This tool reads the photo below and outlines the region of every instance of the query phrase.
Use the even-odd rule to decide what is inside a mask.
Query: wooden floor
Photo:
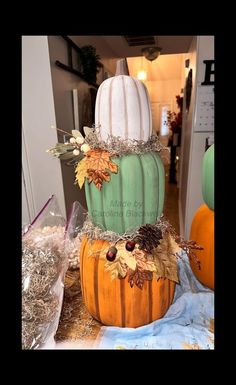
[[[67,271],[65,279],[65,289],[64,294],[63,305],[58,328],[55,338],[57,342],[72,341],[79,341],[81,344],[95,341],[96,338],[100,330],[103,325],[94,319],[88,312],[83,302],[80,281],[80,273],[79,269],[72,271]]]
[[[178,199],[178,195],[179,191],[177,187],[177,184],[171,184],[167,181],[169,181],[169,172],[168,167],[169,166],[165,167],[166,180],[165,187],[165,195],[164,210],[164,214],[167,219],[170,223],[175,229],[178,234],[179,234],[179,220]]]
[[[165,165],[165,195],[164,210],[164,214],[169,222],[172,224],[178,234],[179,232],[179,221],[178,200],[178,196],[179,190],[178,192],[177,184],[170,184],[169,181],[169,165]],[[164,136],[159,136],[160,141],[163,145],[167,147],[168,143],[168,135]],[[179,151],[180,149],[178,146],[176,155],[179,155]],[[170,163],[170,154],[169,152],[168,160]],[[177,174],[176,177],[177,179]]]

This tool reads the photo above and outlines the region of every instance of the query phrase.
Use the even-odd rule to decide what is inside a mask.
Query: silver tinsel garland
[[[98,148],[107,151],[115,153],[119,156],[131,154],[140,154],[149,153],[153,151],[155,152],[159,152],[161,157],[166,160],[169,153],[169,149],[162,145],[157,135],[152,135],[147,141],[131,139],[124,139],[118,136],[109,135],[106,142],[98,138],[98,134],[95,132],[89,134],[86,138],[86,143],[88,143],[91,148]]]
[[[112,243],[116,243],[118,241],[126,240],[134,238],[138,235],[138,231],[140,227],[136,227],[136,228],[126,232],[121,235],[116,233],[112,231],[105,231],[99,227],[94,225],[90,217],[88,215],[81,230],[79,231],[78,235],[81,239],[84,236],[91,240],[104,240],[108,241]],[[168,232],[172,234],[176,234],[172,226],[164,217],[164,215],[162,215],[153,226],[162,231],[163,236]]]
[[[48,328],[50,324],[55,318],[59,310],[59,295],[53,291],[53,286],[57,280],[62,268],[63,263],[65,263],[58,247],[53,246],[47,242],[39,247],[31,242],[24,241],[22,247],[22,349],[35,349],[41,346],[47,335]]]

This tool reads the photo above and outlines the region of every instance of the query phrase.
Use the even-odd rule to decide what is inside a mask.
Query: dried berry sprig
[[[176,242],[183,251],[185,251],[191,261],[192,259],[196,264],[199,270],[201,270],[200,261],[197,256],[193,250],[203,250],[204,248],[200,245],[198,245],[196,241],[192,240],[188,241],[185,240],[181,237],[179,236],[175,238],[175,240]]]
[[[86,137],[84,138],[81,133],[77,130],[72,130],[71,134],[68,132],[54,126],[50,126],[55,129],[59,132],[71,137],[68,142],[62,143],[58,143],[52,148],[46,151],[52,155],[62,160],[68,160],[67,164],[70,165],[77,164],[82,157],[91,149],[89,145],[86,141]],[[84,130],[88,133],[85,129],[88,129],[89,133],[93,130],[84,126]]]

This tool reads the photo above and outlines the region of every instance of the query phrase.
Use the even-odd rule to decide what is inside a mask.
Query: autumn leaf
[[[78,164],[75,171],[76,175],[76,181],[78,184],[81,189],[83,185],[86,177],[87,177],[87,168],[88,170],[87,161],[87,157],[86,157],[82,159]]]
[[[168,238],[168,240],[170,244],[171,250],[172,248],[172,253],[174,254],[178,254],[182,252],[182,248],[179,245],[171,235],[169,235]]]
[[[128,256],[127,255],[123,255],[119,258],[121,258],[122,262],[126,264],[130,269],[135,270],[137,264],[136,260],[132,255]]]
[[[105,265],[105,271],[110,271],[111,273],[111,279],[113,280],[119,277],[123,278],[125,277],[127,273],[127,269],[123,262],[121,261],[119,257],[118,257],[114,260],[116,261],[111,262],[107,261]]]
[[[122,263],[127,265],[131,270],[135,270],[137,264],[136,259],[131,252],[127,251],[125,247],[126,242],[121,242],[116,244],[117,252],[117,254],[122,262]]]
[[[81,189],[87,176],[87,178],[89,183],[93,182],[98,189],[101,190],[102,184],[104,181],[109,182],[110,180],[110,172],[117,173],[118,171],[118,165],[112,162],[110,158],[113,154],[110,153],[110,152],[98,149],[94,149],[96,150],[91,150],[87,152],[85,156],[78,164],[75,171],[76,173],[76,181]]]
[[[142,271],[141,274],[143,279],[146,280],[151,281],[153,278],[153,273],[149,271]]]
[[[153,273],[149,271],[143,271],[138,268],[138,265],[135,270],[135,271],[128,269],[127,276],[128,274],[128,281],[131,287],[131,289],[134,285],[134,284],[141,289],[143,288],[144,281],[147,280],[152,280],[153,276]]]
[[[97,149],[92,150],[88,151],[86,155],[88,159],[88,164],[89,164],[88,168],[91,169],[89,168],[96,170],[103,170],[107,169],[111,171],[116,173],[118,170],[118,166],[110,160],[111,154],[110,152],[103,150]]]
[[[142,278],[138,280],[137,273],[136,269],[135,271],[134,271],[130,269],[129,269],[127,273],[128,277],[128,281],[130,285],[131,289],[134,285],[134,283],[138,282],[138,286],[141,290],[143,286],[143,282]]]
[[[112,162],[110,158],[113,155],[109,152],[104,150],[96,149],[95,150],[91,150],[86,153],[87,165],[88,179],[89,183],[93,182],[98,189],[100,190],[102,186],[103,181],[105,181],[109,182],[110,178],[110,176],[109,172],[117,173],[118,171],[118,165]]]
[[[100,191],[102,186],[103,181],[109,182],[110,180],[110,174],[106,171],[98,171],[96,170],[88,169],[88,181],[89,183],[94,182],[95,185]]]
[[[154,262],[155,264],[156,270],[155,274],[157,279],[161,278],[165,278],[169,279],[178,283],[179,281],[177,271],[177,260],[175,255],[173,254],[171,245],[170,244],[168,237],[166,237],[160,241],[160,245],[155,249],[153,251]]]
[[[149,260],[145,257],[145,253],[143,251],[136,249],[135,249],[132,254],[133,254],[136,260],[136,262],[140,270],[146,270],[152,272],[156,271],[156,267],[154,262],[150,260]]]

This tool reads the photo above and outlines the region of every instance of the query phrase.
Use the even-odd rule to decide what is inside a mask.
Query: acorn
[[[107,260],[111,262],[115,260],[117,252],[117,248],[113,246],[114,247],[109,248],[108,253],[107,251],[106,256]]]
[[[134,249],[136,244],[135,241],[134,241],[130,240],[132,241],[127,241],[125,246],[127,251],[128,251],[132,252]]]

